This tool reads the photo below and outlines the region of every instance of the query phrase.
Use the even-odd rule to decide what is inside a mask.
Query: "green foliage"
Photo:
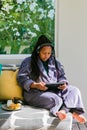
[[[11,46],[10,54],[16,54],[23,53],[21,54],[27,53],[25,54],[31,53],[33,49],[37,39],[41,34],[45,34],[47,36],[54,42],[54,21],[55,17],[54,12],[54,6],[52,2],[52,0],[2,0],[0,4],[1,5],[0,16],[0,45],[1,51],[0,49],[0,54],[3,54],[4,52],[4,48],[7,46]],[[20,52],[20,48],[23,46],[27,46],[29,47],[25,48]],[[7,53],[6,51],[5,53]]]

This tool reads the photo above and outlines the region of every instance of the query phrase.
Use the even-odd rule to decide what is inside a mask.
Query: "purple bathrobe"
[[[49,83],[47,82],[51,83],[55,82],[64,81],[67,83],[67,88],[65,92],[63,94],[63,90],[61,93],[59,90],[55,92],[56,91],[43,91],[36,89],[30,89],[30,85],[34,82],[35,82],[34,80],[30,78],[30,72],[31,68],[30,67],[31,57],[25,58],[21,65],[19,69],[18,75],[17,76],[17,80],[19,84],[23,89],[24,98],[26,102],[30,105],[31,105],[43,108],[50,110],[51,113],[56,116],[56,112],[62,108],[64,105],[67,109],[67,110],[71,111],[75,109],[76,111],[76,112],[80,113],[80,114],[84,112],[84,107],[82,101],[80,92],[78,88],[70,85],[69,84],[66,78],[63,66],[61,64],[58,60],[56,63],[57,67],[55,67],[55,62],[53,57],[52,56],[49,60],[48,67],[48,75],[47,73],[43,65],[43,64],[39,58],[38,61],[38,65],[40,69],[40,74],[39,78],[37,82],[44,81],[42,82]]]

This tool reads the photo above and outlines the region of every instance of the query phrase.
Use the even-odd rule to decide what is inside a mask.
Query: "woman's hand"
[[[44,82],[38,82],[40,83],[33,82],[30,87],[30,88],[34,88],[44,91],[45,91],[49,88],[46,87]]]
[[[59,89],[63,90],[67,88],[67,84],[65,83],[63,84],[59,86],[58,85],[58,89]]]

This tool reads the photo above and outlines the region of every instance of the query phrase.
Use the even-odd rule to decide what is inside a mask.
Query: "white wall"
[[[87,106],[87,100],[86,102],[87,92],[87,0],[59,0],[58,6],[59,4],[58,22],[58,41],[59,59],[63,64],[65,68],[67,76],[71,84],[75,85],[79,87],[81,91],[83,100],[85,107]],[[86,109],[87,111],[87,108]]]

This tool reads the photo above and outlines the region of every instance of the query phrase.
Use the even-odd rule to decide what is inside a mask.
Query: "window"
[[[1,55],[6,54],[4,55],[11,54],[29,54],[31,53],[36,41],[39,36],[39,35],[44,34],[50,38],[53,42],[54,44],[55,36],[55,0],[1,0],[0,3],[0,53]]]

